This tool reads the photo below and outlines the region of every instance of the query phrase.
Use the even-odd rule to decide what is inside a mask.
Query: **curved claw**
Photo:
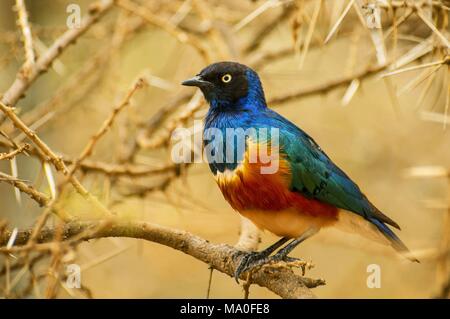
[[[287,263],[298,262],[302,262],[305,261],[301,258],[298,258],[286,256],[285,257],[280,260],[282,260],[286,262]]]
[[[265,254],[258,252],[249,252],[244,255],[241,259],[238,265],[235,270],[234,277],[237,283],[239,283],[239,279],[241,275],[241,274],[260,264],[261,260],[263,260],[267,257]]]
[[[273,262],[285,261],[286,263],[298,261],[304,261],[300,258],[296,258],[287,256],[282,253],[276,254],[272,256],[268,256],[263,252],[249,252],[244,255],[241,259],[238,265],[235,270],[234,277],[237,283],[239,283],[239,279],[242,274],[256,267]]]
[[[302,258],[290,257],[283,254],[275,254],[274,256],[270,257],[270,262],[278,262],[282,261],[286,263],[303,262],[305,261]]]

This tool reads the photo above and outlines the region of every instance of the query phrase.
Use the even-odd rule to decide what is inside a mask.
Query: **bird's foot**
[[[271,256],[264,252],[250,252],[246,253],[241,257],[237,267],[234,274],[235,281],[239,283],[239,279],[242,274],[248,271],[251,271],[262,266],[267,265],[275,265],[284,262],[284,265],[281,265],[281,267],[290,266],[297,267],[301,267],[304,273],[307,263],[303,259],[290,257],[285,254],[283,250],[281,250],[275,254]]]

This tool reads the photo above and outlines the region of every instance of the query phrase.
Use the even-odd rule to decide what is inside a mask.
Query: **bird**
[[[400,230],[399,225],[375,207],[352,179],[338,167],[314,140],[314,139],[292,122],[268,107],[260,78],[253,69],[237,62],[226,61],[210,64],[195,76],[180,83],[185,86],[192,86],[200,89],[210,106],[204,120],[203,139],[203,147],[211,150],[207,155],[209,167],[224,197],[234,210],[250,220],[261,230],[266,230],[281,238],[274,244],[259,252],[246,252],[240,259],[234,273],[237,282],[242,274],[254,268],[273,261],[294,261],[298,259],[287,256],[295,247],[324,228],[335,227],[344,231],[358,234],[382,244],[391,246],[406,258],[414,262],[419,262],[390,227]],[[244,147],[238,148],[226,131],[231,129],[276,131],[278,149],[273,151],[273,157],[277,169],[271,173],[263,173],[262,168],[267,166],[258,156],[250,158],[249,154],[262,147],[273,144],[272,140],[273,134],[254,134],[244,138]]]

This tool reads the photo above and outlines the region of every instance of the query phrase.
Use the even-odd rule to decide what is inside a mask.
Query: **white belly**
[[[247,210],[239,212],[244,216],[252,221],[256,226],[262,230],[267,230],[280,237],[297,238],[307,230],[312,227],[319,229],[324,227],[333,226],[342,231],[358,234],[366,238],[382,244],[389,245],[389,241],[385,237],[374,225],[362,217],[354,213],[343,210],[339,210],[337,219],[331,218],[316,217],[298,212],[298,210],[292,208],[287,210],[277,211]]]
[[[298,237],[311,227],[319,229],[333,222],[334,221],[328,218],[316,217],[300,213],[295,209],[291,208],[286,210],[276,211],[248,210],[240,211],[241,214],[252,221],[259,228],[263,230],[267,230],[278,236],[283,237],[295,238]]]

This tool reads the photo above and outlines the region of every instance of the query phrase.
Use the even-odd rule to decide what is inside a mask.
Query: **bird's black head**
[[[265,104],[264,95],[258,75],[250,68],[242,64],[234,62],[219,62],[210,65],[203,69],[199,74],[192,78],[182,82],[183,85],[199,87],[203,93],[206,99],[212,107],[224,107],[229,108],[235,106],[242,106],[249,103],[253,104],[258,103]]]

